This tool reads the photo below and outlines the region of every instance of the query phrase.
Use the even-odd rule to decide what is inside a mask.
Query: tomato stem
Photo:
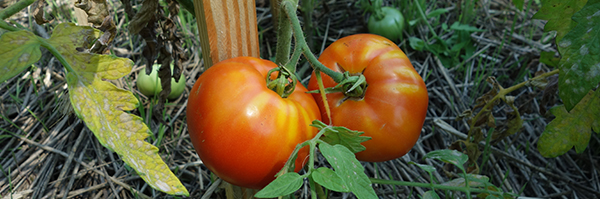
[[[296,77],[288,68],[280,66],[272,69],[269,71],[266,77],[267,85],[268,88],[274,91],[278,94],[283,98],[286,98],[294,92],[296,84],[298,82]],[[278,72],[278,74],[277,78],[273,79],[270,78],[273,72]]]
[[[20,0],[12,5],[0,11],[0,20],[5,21],[3,20],[13,15],[22,10],[28,6],[35,2],[35,0]],[[14,31],[14,30],[3,27],[1,28],[3,28]]]
[[[324,73],[332,78],[336,82],[341,82],[344,78],[343,74],[332,70],[328,68],[318,61],[318,60],[315,56],[311,51],[306,42],[303,31],[296,13],[297,8],[296,7],[297,4],[293,4],[291,0],[287,0],[282,2],[282,6],[288,18],[290,19],[295,40],[295,44],[301,48],[303,53],[308,60],[315,69],[317,68]]]
[[[287,21],[285,16],[278,14],[278,20],[276,28],[277,32],[277,42],[275,58],[275,63],[278,65],[283,65],[288,63],[290,58],[289,57],[291,48],[292,32],[291,24]],[[291,71],[295,71],[295,65],[286,65]],[[297,7],[298,3],[297,2],[293,3],[289,2],[293,7]],[[279,9],[278,13],[282,13],[279,11],[282,9],[283,5],[279,6],[274,9]]]

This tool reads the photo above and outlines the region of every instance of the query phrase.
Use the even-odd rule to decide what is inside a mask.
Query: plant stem
[[[438,189],[455,191],[459,191],[467,193],[467,192],[480,193],[487,193],[491,195],[503,196],[501,195],[505,194],[502,192],[494,191],[486,189],[482,189],[466,187],[462,187],[443,185],[439,184],[423,183],[413,182],[399,181],[389,180],[379,179],[369,178],[371,182],[371,183],[378,184],[384,184],[393,185],[404,186],[421,187],[434,189]]]
[[[555,69],[555,70],[548,72],[545,73],[518,84],[505,89],[501,87],[500,88],[497,95],[488,102],[477,114],[471,121],[470,123],[469,136],[471,135],[471,132],[477,120],[482,116],[485,111],[486,110],[490,109],[496,100],[503,98],[509,93],[522,87],[532,82],[540,79],[544,79],[555,74],[559,74],[559,69]]]
[[[277,42],[275,58],[275,63],[278,65],[283,65],[289,62],[289,58],[291,47],[292,34],[292,30],[291,25],[284,15],[278,14],[278,22],[276,27],[277,33]],[[295,65],[286,65],[290,71],[295,72]],[[274,7],[274,9],[279,9],[278,13],[281,13],[282,6]],[[291,7],[297,8],[297,2],[293,3],[289,2],[294,6]]]
[[[0,19],[3,20],[9,17],[22,10],[28,6],[35,2],[35,0],[21,0],[16,3],[0,11]]]
[[[11,31],[16,31],[20,30],[19,28],[12,26],[3,20],[0,20],[0,28],[5,29]]]
[[[40,42],[41,42],[41,46],[45,48],[54,55],[65,68],[66,68],[67,72],[71,73],[72,71],[73,73],[75,72],[68,62],[67,61],[54,46],[47,42],[46,39],[40,38],[42,37],[37,37]]]
[[[332,78],[335,82],[339,83],[344,79],[343,74],[332,70],[328,68],[318,61],[318,60],[308,47],[304,34],[300,25],[299,20],[296,14],[296,7],[290,0],[286,0],[282,2],[282,6],[288,18],[290,19],[295,39],[295,45],[299,45],[303,49],[303,53],[308,60],[314,68],[316,68]]]

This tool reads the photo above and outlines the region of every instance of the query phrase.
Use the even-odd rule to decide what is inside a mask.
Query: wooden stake
[[[254,0],[194,0],[194,4],[204,62],[205,69],[220,61],[234,57],[245,56],[259,57],[258,33],[257,28],[256,9]]]

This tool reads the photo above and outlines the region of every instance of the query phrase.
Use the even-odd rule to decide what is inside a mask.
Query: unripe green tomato
[[[159,64],[154,64],[153,69],[150,75],[146,75],[146,69],[144,68],[139,72],[137,81],[136,83],[139,91],[143,94],[149,97],[157,94],[161,92],[162,88],[160,80],[158,76],[158,71],[161,65]],[[183,92],[185,88],[185,79],[183,75],[181,75],[177,83],[174,78],[171,78],[171,92],[168,96],[168,99],[175,99],[179,97]],[[170,65],[171,71],[173,71],[173,65]]]
[[[386,37],[391,40],[396,42],[400,40],[402,35],[402,32],[404,28],[404,18],[401,12],[395,8],[389,7],[382,7],[381,10],[382,15],[380,20],[374,13],[369,17],[368,24],[368,29],[370,33],[375,34]]]

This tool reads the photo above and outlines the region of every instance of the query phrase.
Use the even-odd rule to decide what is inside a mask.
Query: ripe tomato
[[[397,9],[390,7],[381,7],[381,16],[375,15],[377,14],[372,14],[369,18],[367,23],[369,32],[375,34],[383,36],[391,40],[396,41],[401,40],[402,32],[404,28],[404,18],[401,12]]]
[[[186,113],[190,137],[196,151],[206,167],[224,180],[232,184],[248,188],[259,189],[264,187],[274,179],[276,174],[285,164],[297,144],[312,138],[317,133],[317,129],[309,126],[313,120],[320,119],[319,109],[312,96],[306,93],[307,89],[299,83],[295,86],[295,91],[286,98],[282,98],[275,92],[267,88],[265,79],[268,71],[277,66],[271,61],[248,57],[239,57],[222,61],[208,69],[199,77],[190,93]],[[307,148],[303,148],[298,155],[295,166],[296,172],[300,170],[306,160],[309,152]],[[273,73],[273,78],[278,73]]]
[[[369,34],[358,34],[339,39],[324,50],[320,57],[319,61],[332,70],[340,72],[347,71],[351,74],[362,74],[366,77],[367,87],[363,98],[350,98],[339,92],[327,94],[327,98],[331,113],[331,124],[338,126],[344,126],[352,130],[365,131],[363,135],[373,137],[368,141],[362,143],[367,149],[356,154],[357,159],[362,161],[377,162],[391,160],[402,156],[408,152],[417,141],[425,118],[428,104],[428,94],[423,80],[416,71],[405,54],[391,41],[381,36]],[[329,123],[320,94],[314,94],[315,99],[321,110],[324,123]],[[329,77],[322,74],[324,87],[332,87],[337,84]],[[314,72],[308,86],[310,90],[318,90],[317,82]]]

